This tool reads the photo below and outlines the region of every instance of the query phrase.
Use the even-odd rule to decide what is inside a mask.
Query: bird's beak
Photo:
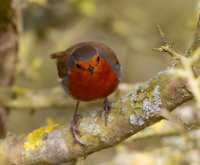
[[[89,65],[88,69],[86,69],[90,72],[89,73],[93,74],[95,69],[93,66]]]

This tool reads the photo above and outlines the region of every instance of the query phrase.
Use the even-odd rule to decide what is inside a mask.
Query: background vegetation
[[[50,59],[49,55],[53,52],[65,49],[74,43],[87,40],[92,40],[104,42],[115,50],[119,58],[123,68],[123,83],[138,83],[147,80],[157,73],[170,65],[169,57],[160,55],[151,49],[160,46],[160,36],[156,29],[157,24],[161,25],[168,37],[173,41],[173,45],[184,52],[185,48],[189,47],[195,26],[196,14],[199,9],[200,3],[198,0],[191,0],[187,1],[179,0],[124,0],[122,1],[110,0],[19,0],[17,2],[22,11],[22,24],[20,36],[20,44],[15,85],[18,92],[23,93],[27,88],[33,90],[47,92],[53,88],[56,93],[60,88],[57,78],[55,63]],[[196,165],[200,164],[200,148],[191,146],[185,134],[180,131],[179,126],[174,122],[164,120],[132,137],[127,141],[113,148],[96,153],[84,160],[80,160],[78,164],[91,165],[136,165]],[[23,134],[28,132],[45,124],[46,120],[52,120],[64,124],[70,121],[73,113],[66,108],[50,107],[52,108],[37,108],[37,103],[35,107],[30,109],[27,105],[22,108],[14,108],[10,110],[8,121],[8,131],[19,134]],[[192,102],[181,107],[181,113],[178,109],[175,114],[175,118],[185,123],[192,123],[196,120],[200,120],[200,115]],[[34,98],[31,92],[30,96],[36,103],[43,100],[39,98]],[[200,133],[197,128],[193,133],[198,140]],[[72,100],[66,99],[66,105],[68,100],[71,104]],[[13,103],[14,107],[17,107],[18,103]],[[26,104],[25,100],[19,104]],[[2,1],[0,5],[4,5]],[[196,143],[199,143],[197,139]]]

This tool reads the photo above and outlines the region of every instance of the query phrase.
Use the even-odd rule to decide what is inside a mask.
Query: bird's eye
[[[98,55],[97,60],[98,64],[100,61],[100,57]]]
[[[76,67],[80,69],[83,67],[79,64],[76,64]]]

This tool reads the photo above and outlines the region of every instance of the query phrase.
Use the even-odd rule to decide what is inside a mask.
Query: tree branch
[[[159,73],[154,78],[134,89],[127,95],[123,96],[112,104],[112,109],[108,119],[108,123],[106,127],[103,120],[95,110],[91,110],[91,112],[87,114],[82,114],[79,125],[80,137],[81,141],[86,145],[83,147],[74,143],[69,127],[59,125],[54,123],[50,123],[46,126],[36,130],[23,137],[9,136],[0,143],[0,153],[5,159],[16,165],[58,164],[75,160],[80,157],[84,157],[92,153],[106,148],[111,147],[132,135],[162,119],[161,114],[162,109],[167,109],[171,111],[181,104],[193,98],[192,95],[187,88],[187,81],[172,73],[170,69]],[[199,47],[198,37],[195,37],[192,47],[192,52]]]

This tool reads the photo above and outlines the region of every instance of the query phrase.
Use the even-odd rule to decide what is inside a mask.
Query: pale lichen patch
[[[98,117],[91,119],[85,118],[87,119],[81,122],[80,123],[79,128],[81,132],[81,135],[84,135],[82,136],[81,137],[81,142],[85,145],[89,146],[92,145],[97,144],[99,143],[99,139],[98,137],[102,134],[102,130],[103,130],[100,124],[102,122],[100,118]]]
[[[67,148],[65,140],[61,131],[56,130],[52,132],[51,132],[48,137],[44,142],[45,144],[41,146],[40,154],[38,155],[43,155],[43,156],[46,160],[50,160],[49,162],[53,163],[54,165],[57,162],[59,162],[65,158],[68,152],[68,148]],[[55,152],[50,152],[50,151],[54,151]]]
[[[145,120],[150,118],[151,117],[156,115],[154,114],[159,114],[159,111],[160,113],[162,103],[161,102],[160,86],[158,85],[155,86],[154,83],[147,82],[144,86],[138,86],[132,93],[129,98],[131,103],[131,109],[135,110],[133,111],[132,111],[129,117],[129,123],[132,125],[138,126],[142,126],[144,124]],[[153,81],[154,80],[150,81],[153,82]]]
[[[155,86],[155,87],[152,92],[151,97],[147,98],[144,99],[142,107],[142,111],[144,114],[145,118],[149,119],[147,118],[154,116],[155,114],[159,114],[159,113],[161,109],[162,101],[161,103],[160,92],[160,88],[159,86]]]
[[[43,143],[45,139],[45,136],[49,133],[53,131],[57,126],[58,128],[58,124],[52,122],[48,122],[48,125],[44,127],[39,128],[28,134],[26,138],[26,142],[24,144],[24,150],[27,151],[34,150],[41,146]]]
[[[107,118],[107,120],[108,124],[114,120],[114,118],[110,113]]]
[[[143,122],[145,122],[142,116],[138,116],[134,114],[132,114],[131,116],[130,114],[129,120],[130,124],[135,125],[133,126],[138,126],[136,125],[141,126],[145,123]]]
[[[97,135],[101,133],[101,128],[97,123],[96,121],[98,120],[93,119],[95,120],[85,120],[85,121],[80,123],[80,126],[81,130],[82,130],[87,133],[93,135]]]

